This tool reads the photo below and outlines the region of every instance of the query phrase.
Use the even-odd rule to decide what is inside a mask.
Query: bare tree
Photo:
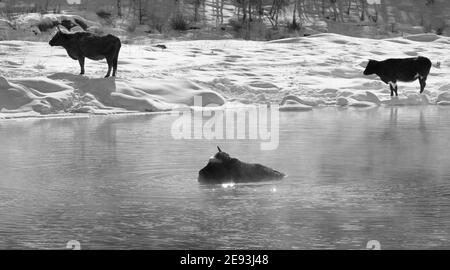
[[[118,17],[122,17],[122,5],[121,0],[117,0],[117,15]]]

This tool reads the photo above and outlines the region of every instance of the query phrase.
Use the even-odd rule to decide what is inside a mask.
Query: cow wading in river
[[[111,74],[111,70],[113,70],[112,76],[116,75],[119,53],[121,46],[121,42],[119,38],[113,35],[99,36],[88,32],[66,33],[62,32],[59,28],[57,32],[50,42],[49,41],[50,46],[61,46],[65,48],[69,56],[74,60],[78,60],[81,68],[80,76],[85,73],[84,65],[86,57],[93,60],[101,60],[106,58],[108,66],[108,71],[105,78],[109,77]]]
[[[243,183],[267,181],[276,180],[280,180],[284,178],[285,174],[260,164],[245,163],[235,158],[230,157],[230,155],[224,152],[218,147],[219,152],[209,159],[208,163],[204,168],[199,171],[198,181],[202,184],[213,184],[236,183]]]

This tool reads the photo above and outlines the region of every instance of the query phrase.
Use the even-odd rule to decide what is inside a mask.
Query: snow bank
[[[406,106],[411,105],[409,106],[418,105],[430,105],[431,103],[428,96],[424,94],[425,95],[414,94],[410,94],[405,97],[394,97],[388,100],[383,101],[383,104],[390,106]]]
[[[313,109],[313,106],[308,105],[304,104],[304,101],[298,97],[290,95],[290,96],[285,97],[281,103],[279,109],[281,111],[309,111]]]
[[[32,13],[23,14],[18,16],[14,21],[18,28],[26,29],[31,27],[36,26],[42,23],[51,22],[57,22],[61,23],[63,21],[69,21],[76,25],[82,24],[81,26],[91,27],[94,26],[100,26],[100,24],[96,22],[90,21],[82,17],[77,15],[61,14],[48,14]]]
[[[353,96],[349,97],[357,101],[364,102],[374,103],[375,104],[380,105],[381,103],[380,99],[373,93],[369,91],[367,91],[363,94],[359,93],[360,94],[351,95]]]
[[[5,19],[0,18],[0,31],[6,31],[14,28],[14,27],[11,23],[11,22]]]
[[[11,32],[14,31],[14,27],[11,23],[10,21],[0,18],[0,40],[7,40],[9,37]]]
[[[298,111],[309,110],[322,106],[361,107],[384,106],[409,106],[433,104],[450,105],[450,85],[446,79],[450,71],[450,58],[446,57],[450,38],[426,34],[380,40],[350,37],[334,34],[318,34],[313,36],[293,38],[270,42],[235,40],[161,41],[167,49],[156,48],[153,40],[142,38],[132,44],[123,44],[120,54],[117,79],[101,79],[107,68],[105,61],[86,61],[86,77],[76,75],[79,71],[78,62],[70,59],[63,48],[49,46],[47,42],[0,41],[0,75],[2,79],[0,109],[10,113],[28,111],[37,114],[68,112],[105,113],[136,111],[165,111],[193,105],[195,95],[202,97],[204,106],[210,103],[221,105],[225,103],[252,104],[281,104],[283,111]],[[368,59],[383,60],[389,58],[422,55],[430,58],[433,64],[425,92],[419,96],[419,82],[406,83],[398,82],[399,97],[391,98],[389,87],[376,76],[366,76],[362,75]]]
[[[425,33],[427,34],[423,34],[411,35],[404,37],[409,40],[421,42],[431,42],[436,41],[436,40],[441,38],[441,37],[435,34],[429,33]]]
[[[296,104],[300,104],[311,108],[312,107],[321,105],[325,104],[325,102],[319,99],[309,98],[304,97],[304,98],[299,97],[294,95],[289,95],[285,97],[284,97],[280,104],[281,105],[289,104],[291,105]]]
[[[449,106],[450,104],[450,93],[448,92],[444,92],[440,94],[439,94],[436,101],[438,105]]]
[[[100,32],[99,29],[103,29],[100,23],[88,20],[78,15],[64,14],[50,14],[29,13],[18,15],[14,20],[10,21],[4,19],[0,19],[0,40],[18,40],[41,41],[47,41],[53,33],[55,25],[61,25],[61,28],[70,28],[71,32],[87,31]]]
[[[194,105],[194,97],[201,97],[203,102],[202,106],[214,104],[220,106],[226,102],[219,94],[205,89],[187,80],[165,80],[137,79],[132,81],[118,80],[114,78],[102,79],[95,79],[63,73],[56,73],[47,78],[17,79],[8,81],[5,77],[0,77],[0,114],[8,114],[11,118],[14,113],[23,113],[27,112],[32,116],[39,114],[62,113],[116,113],[129,111],[142,112],[152,112],[176,109]]]

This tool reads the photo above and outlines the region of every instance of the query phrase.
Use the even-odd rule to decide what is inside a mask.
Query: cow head
[[[377,65],[378,61],[374,60],[369,60],[369,61],[363,74],[366,75],[371,75],[376,73]]]
[[[212,163],[225,163],[231,160],[231,157],[226,153],[221,150],[219,146],[217,147],[219,152],[217,153],[209,159],[209,162]]]
[[[221,150],[219,146],[218,148],[219,152],[217,153],[209,159],[208,164],[204,168],[199,171],[199,181],[206,183],[220,183],[230,178],[230,170],[229,166],[232,159],[229,155]]]
[[[56,33],[51,40],[50,39],[49,45],[53,47],[54,46],[62,46],[65,42],[66,38],[66,34],[63,33],[59,27],[58,25],[57,27],[57,31]]]

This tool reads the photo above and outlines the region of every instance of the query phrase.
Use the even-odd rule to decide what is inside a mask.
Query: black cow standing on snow
[[[412,82],[419,78],[420,86],[420,94],[424,91],[426,84],[426,80],[431,68],[432,63],[428,58],[419,56],[419,57],[399,59],[389,59],[382,61],[370,60],[364,72],[364,75],[370,75],[374,74],[378,75],[383,82],[390,85],[391,92],[391,96],[395,95],[398,96],[397,89],[397,81],[408,82]]]
[[[101,60],[106,58],[108,66],[108,71],[105,77],[109,77],[111,73],[111,69],[113,69],[112,77],[116,75],[119,53],[121,46],[121,42],[119,38],[113,35],[99,36],[88,32],[64,33],[58,28],[58,31],[49,43],[52,46],[61,46],[65,48],[69,56],[74,60],[78,60],[81,68],[81,75],[85,74],[84,63],[86,57],[93,60]]]

